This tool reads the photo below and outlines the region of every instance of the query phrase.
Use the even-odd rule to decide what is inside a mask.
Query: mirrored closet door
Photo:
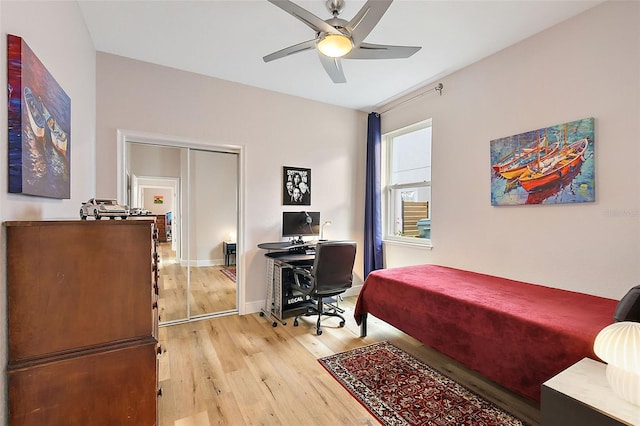
[[[236,265],[235,253],[238,217],[238,157],[237,153],[133,141],[127,140],[124,145],[124,155],[126,191],[126,202],[141,213],[155,217],[158,230],[159,272],[159,303],[160,325],[168,324],[237,311],[237,300]]]
[[[237,305],[237,295],[235,277],[235,253],[226,255],[225,248],[231,244],[235,247],[237,224],[237,189],[236,178],[238,171],[236,154],[215,152],[191,149],[189,153],[190,174],[189,179],[188,251],[190,277],[189,294],[189,311],[191,317],[198,317],[214,312],[225,312],[235,310]]]

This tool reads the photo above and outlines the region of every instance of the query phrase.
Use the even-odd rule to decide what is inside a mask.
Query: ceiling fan
[[[268,62],[317,47],[320,60],[324,68],[334,83],[347,83],[343,70],[340,58],[349,59],[385,59],[408,58],[418,51],[422,47],[385,45],[366,43],[364,40],[380,20],[393,0],[369,0],[351,20],[347,21],[338,17],[344,6],[344,0],[326,0],[326,6],[333,17],[327,20],[323,20],[305,9],[288,0],[267,0],[304,23],[316,32],[316,38],[296,44],[263,57],[264,62]]]

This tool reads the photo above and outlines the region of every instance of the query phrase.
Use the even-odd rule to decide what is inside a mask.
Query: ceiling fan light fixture
[[[325,55],[330,57],[337,58],[341,57],[349,53],[353,48],[353,43],[349,36],[341,34],[326,34],[318,41],[317,46],[320,52]]]

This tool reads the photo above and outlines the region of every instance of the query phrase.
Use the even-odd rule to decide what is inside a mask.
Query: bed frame
[[[367,334],[366,319],[371,314],[505,387],[536,402],[540,401],[541,386],[543,382],[585,357],[598,359],[592,350],[595,337],[600,330],[613,322],[613,315],[618,301],[610,299],[537,285],[436,265],[418,265],[374,271],[367,278],[359,295],[354,314],[363,338]]]

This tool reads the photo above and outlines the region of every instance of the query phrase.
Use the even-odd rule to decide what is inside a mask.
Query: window
[[[383,222],[385,239],[425,244],[430,243],[431,221],[430,217],[431,197],[431,161],[432,123],[430,119],[383,135],[383,165],[384,169],[382,177],[383,205]]]

